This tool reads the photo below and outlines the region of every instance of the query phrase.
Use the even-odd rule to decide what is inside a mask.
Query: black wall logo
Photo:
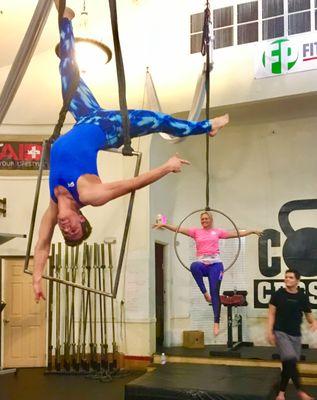
[[[290,222],[289,217],[291,212],[301,210],[317,210],[317,199],[308,199],[306,200],[296,200],[288,202],[281,207],[278,216],[279,223],[282,231],[286,237],[286,241],[284,242],[282,251],[283,259],[288,268],[295,268],[304,277],[315,277],[317,274],[317,228],[311,227],[303,227],[295,231]],[[281,273],[281,258],[274,256],[269,259],[269,246],[274,247],[281,247],[281,236],[280,232],[274,229],[265,229],[258,243],[259,257],[259,268],[262,275],[266,277],[274,277]],[[259,281],[254,281],[254,308],[263,308],[260,306],[262,295],[258,292],[259,285]],[[309,296],[309,290],[314,280],[310,280],[305,289]],[[280,282],[280,280],[266,280],[265,282],[272,282],[272,289],[276,286],[273,282]]]

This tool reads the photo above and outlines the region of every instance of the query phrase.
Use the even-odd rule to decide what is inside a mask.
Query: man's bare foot
[[[215,136],[219,130],[225,126],[229,121],[229,114],[228,114],[221,115],[223,116],[213,118],[211,121],[212,130],[209,134],[211,137]]]
[[[63,18],[64,17],[70,20],[71,20],[75,17],[75,13],[74,12],[71,8],[67,7],[66,6],[63,14]],[[60,1],[58,0],[54,0],[55,5],[57,10],[59,10],[60,5]]]
[[[220,329],[219,327],[219,323],[214,323],[213,330],[214,336],[218,336],[219,334]]]
[[[285,400],[285,392],[281,391],[280,391],[277,396],[275,400]]]
[[[208,303],[211,303],[211,297],[207,291],[204,295],[205,298]]]
[[[302,400],[313,400],[315,399],[306,393],[307,392],[302,391],[298,391],[297,393],[298,397]],[[283,400],[282,398],[281,400]]]
[[[64,17],[70,20],[71,20],[75,17],[75,13],[71,8],[67,7],[66,6],[63,16]]]

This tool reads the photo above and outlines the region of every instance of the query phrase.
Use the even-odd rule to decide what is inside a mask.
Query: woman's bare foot
[[[213,330],[214,336],[218,336],[220,329],[219,327],[219,323],[214,323]]]
[[[277,396],[275,400],[285,400],[285,392],[281,391],[280,391]]]
[[[213,118],[211,121],[212,130],[209,134],[211,137],[215,136],[219,130],[225,126],[229,121],[229,114],[228,114],[221,115],[223,116]]]
[[[306,393],[307,392],[302,391],[298,391],[297,393],[298,397],[302,400],[313,400],[315,399]],[[283,400],[282,398],[281,400]]]
[[[204,295],[205,298],[208,303],[211,303],[211,297],[207,291]]]

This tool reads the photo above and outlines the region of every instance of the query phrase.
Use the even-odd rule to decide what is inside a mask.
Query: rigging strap
[[[119,93],[119,97],[120,109],[122,117],[122,124],[124,139],[124,146],[122,151],[123,155],[127,155],[131,156],[133,151],[131,144],[131,140],[129,132],[130,125],[129,121],[127,105],[126,94],[126,84],[124,68],[122,55],[118,29],[117,14],[116,0],[109,0],[112,30],[115,52]]]

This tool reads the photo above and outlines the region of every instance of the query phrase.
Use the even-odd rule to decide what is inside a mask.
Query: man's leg
[[[220,312],[221,310],[220,293],[220,288],[223,276],[224,269],[222,263],[214,263],[208,267],[208,277],[210,288],[210,292],[212,300],[212,304],[214,315],[214,333],[216,337],[219,333]]]
[[[224,116],[215,118],[209,121],[208,120],[200,121],[191,121],[179,119],[163,113],[147,110],[132,110],[129,112],[130,128],[130,133],[131,137],[138,137],[157,132],[163,132],[178,137],[184,137],[202,134],[213,133],[213,137],[216,132],[228,123],[229,119],[227,114]]]
[[[206,274],[206,266],[201,262],[193,262],[190,267],[190,272],[191,270],[192,275],[196,282],[199,288],[207,301],[210,302],[211,300],[209,293],[208,293],[205,285],[203,279],[204,276],[208,276]]]
[[[67,18],[63,18],[61,25],[60,38],[60,71],[62,83],[62,92],[64,97],[73,80],[76,76],[77,66],[75,56],[75,45],[71,21]],[[96,110],[101,109],[98,103],[88,87],[82,79],[80,78],[77,89],[73,96],[69,109],[77,122],[82,117],[91,113]]]
[[[276,345],[280,355],[282,363],[281,381],[278,395],[277,400],[285,400],[285,393],[288,383],[291,378],[297,391],[298,396],[302,400],[311,400],[312,398],[306,393],[301,389],[300,379],[297,367],[297,362],[300,358],[301,348],[301,338],[297,337],[291,336],[283,332],[275,331]]]

